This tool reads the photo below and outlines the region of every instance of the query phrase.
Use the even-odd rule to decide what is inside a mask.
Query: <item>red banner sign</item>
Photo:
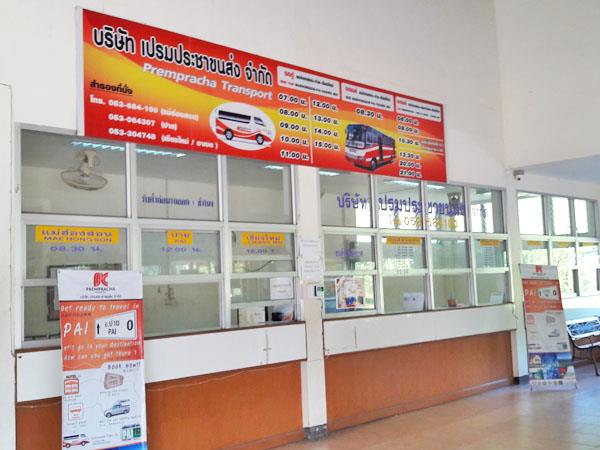
[[[446,181],[443,112],[442,105],[335,77],[160,29],[90,11],[84,10],[82,14],[82,99],[79,132],[91,137],[125,140],[130,142],[285,163],[299,164],[346,171],[373,172],[384,175],[438,181]]]

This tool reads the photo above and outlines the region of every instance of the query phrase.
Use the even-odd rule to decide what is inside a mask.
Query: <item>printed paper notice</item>
[[[270,292],[271,300],[284,300],[293,298],[293,279],[290,277],[277,277],[270,279]]]
[[[314,239],[300,239],[300,253],[302,260],[301,269],[303,281],[320,281],[323,277],[323,271],[321,257],[321,241],[319,237]]]

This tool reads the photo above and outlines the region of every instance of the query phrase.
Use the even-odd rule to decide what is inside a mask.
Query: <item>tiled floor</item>
[[[418,411],[377,421],[332,433],[325,439],[313,442],[305,441],[286,446],[284,450],[365,449],[483,450],[500,449],[520,450],[529,449],[560,450],[600,448],[600,377],[594,376],[593,366],[577,367],[578,389],[560,392],[530,392],[527,385],[506,387],[479,395]]]

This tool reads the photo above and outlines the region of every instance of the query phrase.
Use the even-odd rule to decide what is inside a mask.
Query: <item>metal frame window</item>
[[[195,284],[201,291],[203,286],[216,285],[218,292],[218,325],[207,329],[227,329],[236,327],[232,322],[232,281],[249,278],[262,279],[280,277],[292,278],[293,288],[292,310],[295,318],[299,318],[297,269],[294,262],[292,269],[284,272],[234,273],[231,238],[233,231],[248,231],[258,233],[289,233],[293,255],[296,255],[296,205],[294,181],[294,167],[290,165],[289,188],[292,212],[292,223],[277,223],[230,222],[228,209],[227,156],[216,155],[218,171],[218,220],[210,221],[201,220],[144,218],[138,217],[137,169],[136,165],[137,145],[119,142],[123,146],[126,157],[126,217],[115,217],[38,213],[21,213],[21,193],[15,194],[13,219],[22,251],[15,255],[17,314],[18,319],[16,333],[22,347],[39,347],[58,344],[60,335],[55,333],[26,340],[25,331],[25,289],[39,287],[49,288],[56,286],[56,278],[27,278],[27,256],[26,227],[32,225],[80,226],[87,227],[111,227],[124,229],[127,240],[126,264],[129,270],[142,270],[142,232],[149,231],[185,230],[195,232],[217,232],[220,270],[215,273],[206,273],[144,276],[144,286],[165,286],[167,291],[166,298],[170,298],[172,290]],[[21,187],[21,132],[32,131],[55,134],[79,139],[74,133],[66,130],[23,125],[17,127],[16,134],[15,156],[16,186]],[[173,333],[157,333],[160,337],[206,330],[196,327],[190,330],[183,329]],[[270,306],[274,303],[256,302],[255,306]],[[234,304],[233,309],[240,307]]]
[[[517,195],[523,197],[528,195],[533,196],[541,196],[543,228],[544,232],[540,235],[526,234],[521,234],[523,246],[528,253],[521,252],[521,262],[526,263],[549,264],[558,266],[562,294],[564,298],[594,295],[600,294],[600,238],[589,235],[597,232],[597,205],[595,201],[573,197],[540,193],[519,191]],[[585,201],[586,222],[583,234],[578,234],[578,218],[576,214],[576,204],[580,205]],[[559,218],[564,221],[559,227],[554,222],[557,212],[554,207],[558,201],[564,206],[568,204],[568,211],[566,215],[567,223],[564,223],[565,214]],[[519,208],[520,221],[525,221],[525,212]],[[568,233],[553,234],[557,228],[570,231]]]
[[[366,315],[417,312],[413,310],[404,310],[399,304],[414,301],[423,301],[423,311],[439,309],[440,303],[435,301],[435,277],[466,277],[466,302],[462,304],[445,303],[450,308],[485,306],[496,303],[504,303],[511,302],[513,289],[510,274],[510,259],[507,233],[472,232],[471,204],[470,199],[472,189],[487,189],[483,187],[459,184],[447,184],[419,182],[421,209],[416,223],[421,226],[416,229],[406,229],[390,228],[388,224],[380,224],[379,206],[387,200],[379,200],[377,175],[363,174],[369,179],[370,190],[369,199],[372,227],[341,227],[322,224],[321,230],[325,245],[325,254],[327,256],[326,237],[332,235],[371,235],[375,244],[375,266],[373,270],[359,270],[342,272],[325,269],[325,280],[341,275],[354,276],[372,276],[374,280],[374,309],[343,310],[333,312],[331,308],[325,308],[325,318],[335,318]],[[439,225],[432,222],[434,203],[433,196],[428,194],[428,184],[430,191],[438,189],[453,190],[447,193],[449,207],[459,208],[457,214],[463,216],[465,231],[436,231]],[[433,264],[434,258],[432,240],[457,239],[464,240],[466,245],[466,267],[437,267]],[[423,262],[421,267],[413,267],[399,262],[396,267],[390,267],[385,261],[385,245],[388,237],[391,242],[421,246]],[[505,250],[500,264],[488,265],[477,265],[475,247],[482,240],[492,241]],[[488,281],[481,277],[500,277],[503,290],[501,296],[495,295],[496,302],[485,299],[478,299],[478,279],[481,284]],[[506,209],[503,189],[488,188],[498,194],[495,198],[502,200],[495,220],[501,219],[503,223],[497,224],[499,229],[506,231]],[[422,300],[414,297],[414,286],[422,287]],[[335,176],[335,172],[329,170],[321,174],[321,178]],[[386,286],[393,283],[395,287],[386,295]],[[326,193],[342,195],[348,190],[340,188],[339,193],[330,192]],[[326,299],[334,294],[328,291],[326,282],[325,295]],[[403,258],[411,258],[404,253],[412,254],[411,250],[403,251]],[[398,295],[398,287],[404,299],[392,298]],[[414,184],[412,180],[405,184],[410,188]],[[321,198],[325,194],[321,183]],[[390,306],[386,308],[386,296]]]

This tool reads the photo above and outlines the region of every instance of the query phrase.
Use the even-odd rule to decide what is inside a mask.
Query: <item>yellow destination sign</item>
[[[493,240],[485,239],[479,241],[481,247],[496,247],[500,246],[501,242],[500,240]]]
[[[543,241],[527,241],[527,246],[530,247],[543,247],[544,245]]]
[[[418,237],[410,237],[392,236],[388,236],[385,241],[387,245],[395,245],[414,246],[418,246],[422,245],[422,238]]]
[[[285,233],[267,232],[241,232],[241,239],[242,245],[247,246],[261,247],[268,246],[285,246]]]
[[[39,225],[35,227],[35,241],[42,243],[65,243],[95,245],[114,245],[119,243],[119,234],[120,230],[116,228],[76,227],[70,226],[59,226]]]
[[[167,230],[167,245],[193,245],[193,232],[189,230]]]

